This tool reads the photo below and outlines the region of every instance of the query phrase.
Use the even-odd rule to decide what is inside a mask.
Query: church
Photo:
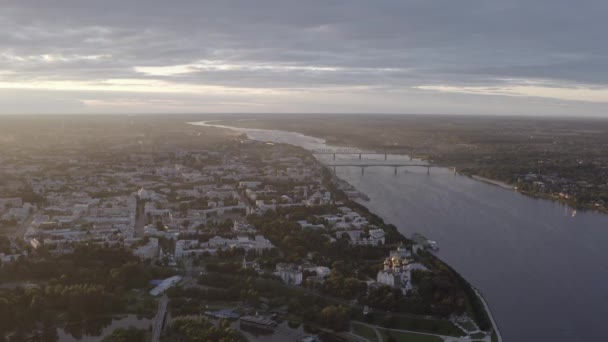
[[[400,245],[396,251],[391,251],[389,257],[385,260],[383,269],[378,272],[377,277],[377,282],[389,286],[400,289],[405,296],[412,289],[411,276],[411,268],[408,266],[409,262],[407,258],[410,254],[403,245]]]

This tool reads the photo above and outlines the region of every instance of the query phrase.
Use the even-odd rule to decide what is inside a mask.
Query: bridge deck
[[[404,151],[369,151],[347,150],[311,150],[309,151],[313,154],[365,154],[369,155],[370,154],[375,155],[373,154],[383,155],[387,154],[398,155],[406,155],[408,154]]]
[[[382,166],[391,167],[405,167],[409,166],[414,167],[438,167],[438,165],[430,164],[415,164],[397,163],[399,164],[393,163],[332,163],[330,164],[324,164],[325,166],[332,167],[347,167],[345,166],[364,167]]]

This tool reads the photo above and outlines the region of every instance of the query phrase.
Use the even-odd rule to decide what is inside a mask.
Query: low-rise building
[[[296,264],[278,263],[276,266],[275,274],[281,278],[284,283],[291,285],[301,285],[303,278],[302,268]]]
[[[144,245],[137,248],[132,253],[137,256],[142,260],[149,259],[153,259],[157,257],[159,252],[159,240],[156,238],[149,238],[149,241]]]

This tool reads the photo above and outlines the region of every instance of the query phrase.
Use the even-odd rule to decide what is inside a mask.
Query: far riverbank
[[[501,181],[491,179],[476,175],[469,176],[473,179],[487,183],[498,186],[505,189],[512,190],[518,190],[513,186]]]

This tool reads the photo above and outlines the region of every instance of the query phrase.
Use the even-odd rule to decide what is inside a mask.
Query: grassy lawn
[[[480,339],[485,337],[487,335],[484,333],[480,332],[478,333],[473,334],[472,333],[471,338],[476,339]]]
[[[406,342],[443,342],[442,338],[435,336],[426,335],[406,332],[392,331],[383,329],[379,329],[383,337],[384,341],[388,341],[389,337],[393,338],[399,342],[403,341]]]
[[[354,334],[361,336],[373,342],[381,342],[379,341],[378,341],[376,333],[374,332],[372,328],[356,323],[352,323],[352,329]]]
[[[441,320],[418,318],[389,314],[385,315],[377,313],[372,313],[365,317],[361,314],[355,311],[353,318],[371,324],[376,324],[388,328],[417,331],[435,334],[458,337],[466,335],[463,331],[448,320]],[[390,316],[390,319],[386,318]]]
[[[204,311],[211,311],[225,309],[236,308],[240,302],[213,301],[201,301],[202,307]]]
[[[466,320],[468,321],[463,322],[459,322],[459,324],[463,326],[463,327],[469,331],[473,331],[477,329],[474,324],[470,321]]]
[[[399,329],[421,331],[451,336],[462,336],[466,334],[459,328],[449,321],[445,320],[427,320],[423,319],[413,318],[402,316],[396,316],[397,323],[394,328]]]

